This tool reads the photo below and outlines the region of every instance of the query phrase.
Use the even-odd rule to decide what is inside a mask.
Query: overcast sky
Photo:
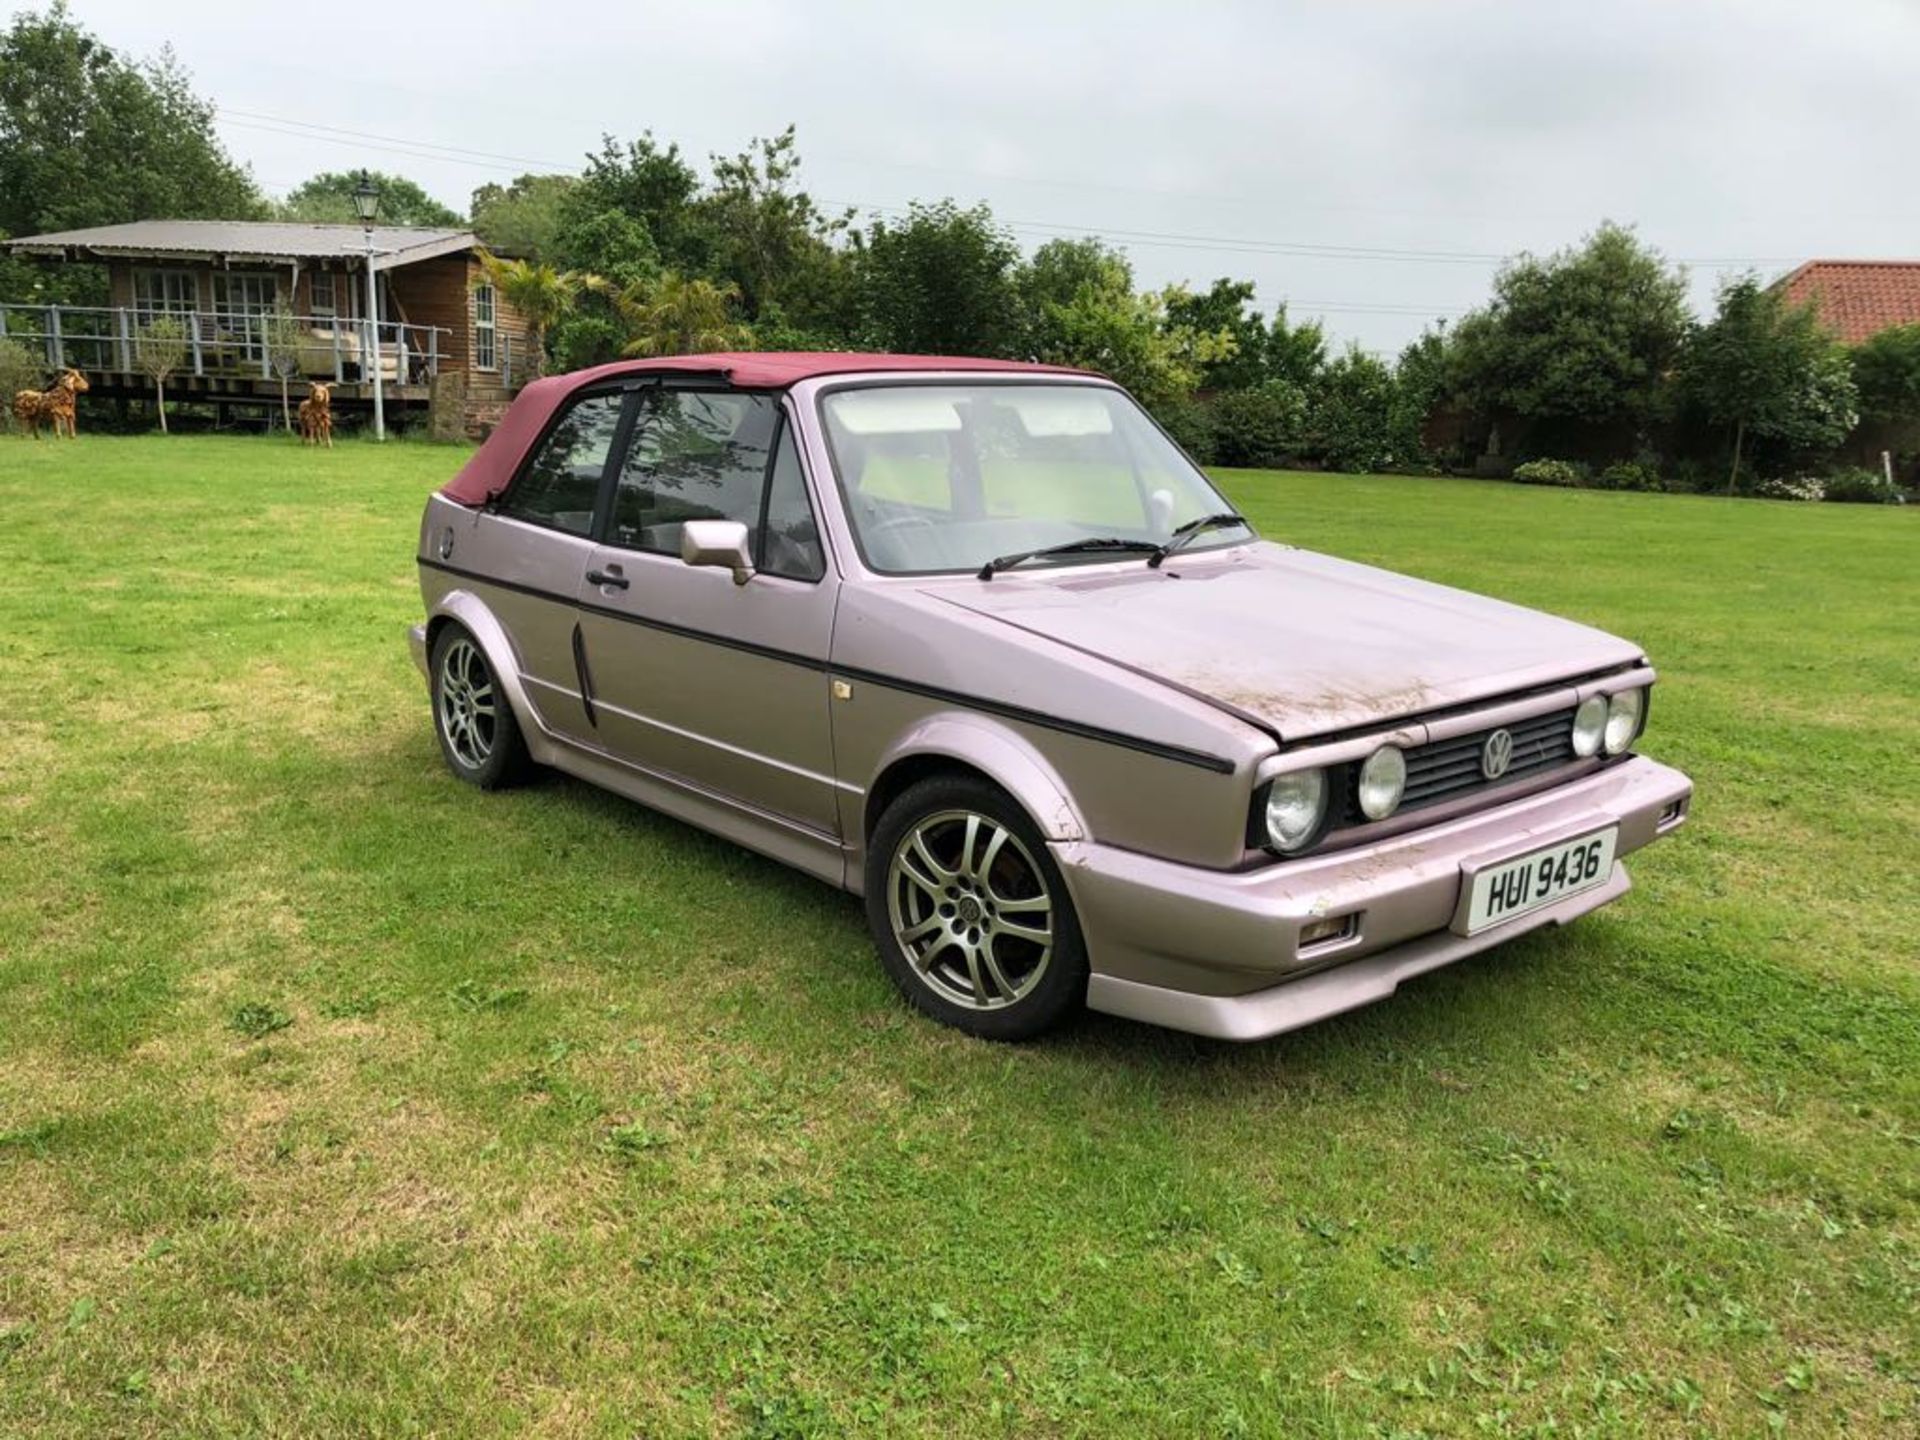
[[[169,41],[220,110],[220,133],[266,189],[280,194],[316,170],[369,166],[406,173],[461,210],[473,186],[533,168],[574,170],[602,132],[676,139],[696,160],[797,123],[807,184],[819,198],[868,210],[943,196],[988,202],[1028,248],[1057,233],[1101,233],[1125,246],[1144,284],[1232,275],[1256,281],[1262,303],[1325,318],[1331,333],[1383,352],[1485,298],[1495,256],[1570,244],[1605,217],[1635,224],[1645,239],[1691,267],[1699,305],[1728,266],[1774,273],[1809,255],[1916,256],[1920,6],[1911,0],[1616,0],[1283,4],[892,0],[888,3],[550,3],[426,0],[310,7],[74,0],[74,15],[119,49],[148,54]]]

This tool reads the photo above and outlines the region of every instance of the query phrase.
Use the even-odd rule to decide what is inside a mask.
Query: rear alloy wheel
[[[510,783],[524,771],[528,757],[512,710],[494,675],[484,652],[468,630],[449,624],[436,639],[430,662],[431,688],[436,731],[446,763],[455,775],[486,790]]]
[[[889,973],[909,1000],[936,1018],[980,1037],[1009,1040],[1026,1038],[1047,1029],[1084,1001],[1087,967],[1076,917],[1047,847],[1017,805],[994,787],[966,777],[939,777],[912,786],[887,809],[870,840],[867,895],[870,924]]]

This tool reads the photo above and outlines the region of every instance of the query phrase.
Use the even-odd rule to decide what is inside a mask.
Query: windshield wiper
[[[998,571],[1012,568],[1032,559],[1066,555],[1103,552],[1136,553],[1158,552],[1162,547],[1153,542],[1113,537],[1090,537],[1049,546],[1005,555],[987,561],[978,572],[978,579],[991,580]]]
[[[1196,518],[1177,527],[1165,543],[1154,547],[1148,562],[1150,568],[1158,568],[1165,559],[1202,534],[1212,530],[1237,525],[1252,529],[1250,523],[1240,514],[1229,512],[1222,512]]]

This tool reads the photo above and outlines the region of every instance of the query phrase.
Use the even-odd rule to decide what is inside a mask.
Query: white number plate
[[[1474,873],[1464,932],[1469,935],[1518,918],[1560,900],[1605,883],[1613,869],[1618,828],[1610,828],[1488,866]]]

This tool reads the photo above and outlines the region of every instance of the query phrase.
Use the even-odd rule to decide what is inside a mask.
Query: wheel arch
[[[507,632],[483,600],[468,590],[449,590],[434,604],[426,624],[426,650],[430,662],[435,644],[449,626],[457,625],[468,632],[478,643],[495,678],[508,699],[523,739],[533,759],[545,764],[549,747],[548,737],[524,690],[514,648]]]
[[[968,714],[948,714],[927,718],[902,735],[884,754],[864,797],[861,833],[862,848],[886,808],[913,783],[935,774],[969,774],[1009,793],[1047,842],[1084,839],[1085,823],[1063,780],[1040,752],[1024,738],[993,718]]]

